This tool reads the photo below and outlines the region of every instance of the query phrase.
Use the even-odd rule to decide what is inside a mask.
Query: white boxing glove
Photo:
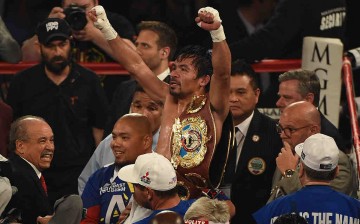
[[[118,34],[117,33],[111,25],[108,19],[107,18],[106,13],[104,9],[101,5],[98,5],[94,7],[93,6],[92,10],[95,10],[97,17],[97,21],[94,22],[94,26],[100,30],[103,34],[106,40],[111,40],[115,39]]]
[[[210,31],[210,32],[212,39],[213,42],[220,42],[226,39],[222,24],[220,27],[216,30],[214,30]],[[213,14],[214,18],[214,21],[218,21],[221,23],[222,21],[219,15],[219,12],[215,9],[211,7],[203,7],[205,8],[200,8],[198,11],[198,13],[204,12],[208,12]],[[199,22],[198,25],[199,26],[201,27],[201,22]]]

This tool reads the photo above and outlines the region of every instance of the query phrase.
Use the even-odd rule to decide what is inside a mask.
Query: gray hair
[[[14,121],[11,125],[9,135],[9,150],[11,151],[15,151],[16,149],[16,141],[19,140],[27,140],[29,137],[27,131],[27,125],[25,121],[28,120],[40,120],[46,122],[43,118],[36,116],[31,115],[28,115],[20,117]]]
[[[317,76],[314,71],[300,69],[296,70],[291,70],[280,75],[278,79],[279,83],[286,81],[293,80],[299,80],[298,91],[304,98],[308,93],[313,93],[314,95],[314,103],[313,101],[314,106],[318,107],[319,103],[320,95],[320,82],[318,77]]]

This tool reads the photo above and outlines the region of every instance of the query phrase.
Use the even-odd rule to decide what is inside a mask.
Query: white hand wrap
[[[214,30],[210,31],[210,32],[212,39],[213,42],[220,42],[226,39],[222,24],[220,27],[216,30]],[[207,12],[212,13],[214,17],[214,21],[219,21],[221,24],[222,20],[220,18],[219,13],[217,10],[211,7],[207,7],[199,9],[198,13],[203,12]],[[199,26],[201,27],[201,22],[199,22],[198,25]]]
[[[103,34],[106,40],[111,40],[115,39],[118,34],[117,33],[111,25],[108,19],[107,18],[106,13],[104,9],[101,5],[97,5],[91,10],[95,10],[97,17],[97,21],[94,22],[94,26],[100,30]]]

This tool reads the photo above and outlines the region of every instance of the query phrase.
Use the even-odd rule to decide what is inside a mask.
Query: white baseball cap
[[[128,182],[138,184],[143,186],[148,187],[154,190],[162,191],[166,191],[174,188],[177,184],[177,178],[176,173],[171,163],[168,159],[161,155],[157,153],[153,152],[154,153],[149,153],[138,156],[134,164],[128,165],[120,169],[118,173],[118,177],[122,180]]]
[[[309,137],[302,143],[298,144],[295,148],[296,153],[299,155],[303,163],[308,167],[314,170],[319,171],[329,171],[335,169],[338,163],[339,157],[339,150],[333,138],[323,134],[318,133],[313,135]]]

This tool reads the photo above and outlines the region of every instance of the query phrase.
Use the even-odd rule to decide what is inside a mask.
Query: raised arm
[[[228,100],[229,98],[230,78],[231,64],[231,54],[229,48],[225,39],[225,36],[218,11],[210,7],[206,7],[199,10],[198,17],[195,19],[199,26],[205,30],[210,31],[213,43],[212,53],[212,57],[213,75],[211,79],[210,88],[210,100],[213,110],[219,117],[223,122],[228,114],[229,108]]]
[[[109,45],[112,49],[112,57],[128,71],[140,84],[153,100],[160,100],[164,102],[167,93],[169,92],[167,84],[159,80],[145,63],[140,56],[136,50],[135,50],[120,38],[109,22],[106,16],[105,10],[102,6],[98,5],[93,8],[89,13],[89,17],[94,21],[94,25],[100,30],[108,41]]]

